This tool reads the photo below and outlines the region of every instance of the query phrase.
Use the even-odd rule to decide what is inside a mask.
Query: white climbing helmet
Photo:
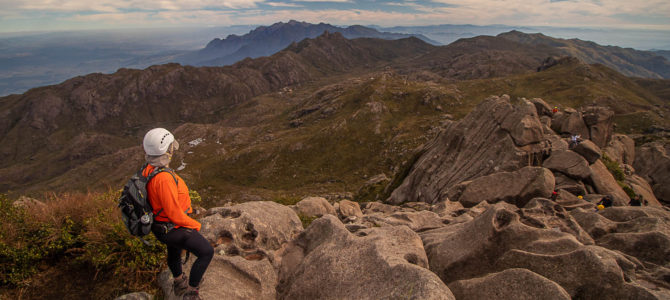
[[[167,130],[163,128],[154,128],[146,133],[144,137],[143,144],[144,149],[146,154],[152,156],[157,156],[165,154],[168,150],[170,146],[175,140],[174,136]]]

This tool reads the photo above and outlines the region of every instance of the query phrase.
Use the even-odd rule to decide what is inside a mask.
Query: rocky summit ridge
[[[670,257],[670,211],[654,197],[650,187],[626,162],[637,161],[627,137],[611,132],[611,112],[601,107],[555,112],[541,99],[512,101],[506,96],[488,98],[462,120],[451,122],[425,147],[402,183],[385,201],[353,202],[348,200],[330,201],[320,197],[307,197],[291,207],[263,200],[212,208],[201,214],[202,233],[215,247],[215,257],[200,287],[203,298],[249,299],[368,299],[391,298],[431,299],[667,299],[670,295],[669,269]],[[626,169],[626,183],[618,183],[603,164],[609,157]],[[620,186],[628,186],[638,194],[645,194],[646,205],[629,207],[627,195]],[[581,143],[572,146],[561,134],[572,135],[583,126],[590,130]],[[165,270],[159,278],[167,299],[174,299],[169,271]],[[604,194],[615,195],[614,206],[598,211],[595,204]],[[553,122],[562,118],[561,113],[579,117],[572,122]],[[481,142],[475,145],[464,140],[479,135]],[[642,183],[639,191],[631,182]],[[602,148],[593,140],[604,142]]]

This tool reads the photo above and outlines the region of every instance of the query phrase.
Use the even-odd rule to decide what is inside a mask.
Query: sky
[[[587,27],[670,30],[670,1],[666,0],[440,0],[418,1],[370,0],[140,0],[0,0],[0,32],[141,28],[222,26],[241,25],[265,25],[293,19],[313,23],[323,22],[338,25],[354,25],[407,26],[449,24],[462,24],[485,25],[498,24],[523,26]]]

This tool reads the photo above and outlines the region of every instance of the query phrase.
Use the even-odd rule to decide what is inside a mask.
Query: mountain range
[[[314,38],[326,32],[339,32],[346,38],[351,39],[363,37],[385,39],[397,39],[415,36],[424,41],[435,45],[440,44],[419,34],[403,34],[387,32],[380,32],[375,29],[358,25],[346,27],[339,27],[324,23],[314,24],[291,20],[286,23],[280,22],[267,26],[261,26],[242,36],[232,34],[224,39],[216,38],[209,42],[204,49],[178,57],[175,61],[182,64],[198,66],[220,66],[232,64],[247,57],[253,58],[271,55],[285,48],[292,43],[301,41],[306,38]]]
[[[291,44],[273,56],[247,59],[226,67],[194,67],[175,64],[157,65],[143,70],[121,69],[113,74],[93,74],[73,78],[57,85],[33,89],[24,94],[0,97],[0,191],[14,195],[53,191],[116,188],[143,162],[141,138],[148,129],[159,125],[172,130],[184,146],[174,159],[173,167],[212,205],[223,202],[298,196],[306,194],[353,194],[371,177],[378,174],[392,175],[402,171],[403,162],[410,161],[416,148],[432,138],[448,120],[462,117],[490,94],[509,94],[512,99],[540,97],[553,105],[577,107],[594,103],[611,107],[617,115],[618,131],[640,134],[653,126],[668,128],[668,79],[630,78],[603,64],[589,64],[584,58],[593,57],[606,58],[604,62],[620,62],[621,58],[600,48],[597,56],[563,57],[572,41],[512,32],[506,34],[463,39],[446,46],[434,46],[414,37],[392,40],[367,38],[347,39],[340,33],[327,33]],[[630,58],[626,63],[650,71]]]
[[[153,29],[65,32],[0,34],[0,96],[16,93],[22,93],[33,87],[59,83],[71,77],[92,73],[111,73],[120,68],[145,68],[153,65],[174,62],[195,65],[211,64],[216,65],[231,64],[243,58],[270,55],[289,45],[292,40],[297,42],[305,38],[314,38],[325,30],[342,33],[346,38],[371,37],[390,39],[415,36],[434,45],[441,44],[450,44],[462,38],[470,38],[482,35],[494,36],[501,33],[517,30],[528,33],[541,32],[554,37],[578,38],[583,41],[592,40],[604,45],[610,44],[638,49],[668,49],[667,40],[668,33],[661,31],[559,28],[547,27],[523,27],[500,25],[479,26],[469,25],[439,25],[383,28],[376,26],[351,26],[347,28],[323,24],[311,24],[293,21],[265,26],[234,26],[226,27]],[[669,56],[662,50],[650,50],[646,56]],[[211,39],[224,34],[230,35],[227,39]],[[649,76],[650,72],[644,71],[633,76]],[[210,47],[205,46],[211,41]]]

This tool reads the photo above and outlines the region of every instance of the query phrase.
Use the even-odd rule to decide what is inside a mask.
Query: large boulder
[[[468,180],[498,172],[510,172],[515,171],[542,157],[543,153],[551,146],[544,135],[543,126],[538,119],[535,106],[526,100],[517,105],[510,104],[508,96],[492,97],[479,104],[476,109],[460,121],[451,123],[439,134],[437,138],[425,146],[401,184],[394,190],[386,201],[393,204],[414,201],[434,203],[444,200],[448,191],[452,186]]]
[[[589,131],[582,117],[581,112],[569,108],[555,114],[554,115],[551,123],[551,127],[557,134],[578,135],[583,139],[587,139],[589,136]]]
[[[569,177],[559,172],[555,172],[554,174],[556,185],[554,190],[564,190],[576,195],[586,195],[586,190],[585,185],[580,181]]]
[[[602,150],[596,144],[589,140],[584,140],[572,149],[572,150],[582,156],[591,164],[595,163],[602,155]]]
[[[661,208],[647,207],[614,207],[603,210],[599,215],[580,210],[571,212],[579,224],[596,239],[597,244],[606,248],[619,251],[635,257],[642,261],[668,266],[670,262],[670,213]]]
[[[503,254],[511,249],[524,248],[539,240],[561,240],[561,249],[576,249],[582,246],[573,235],[550,229],[541,229],[523,224],[518,214],[503,204],[495,204],[469,222],[422,232],[420,235],[424,243],[431,270],[437,274],[443,281],[449,284],[454,281],[478,277],[501,270],[495,270],[493,266],[496,260]]]
[[[547,116],[551,117],[553,114],[552,109],[543,99],[539,98],[534,98],[529,101],[535,106],[538,116]]]
[[[302,230],[302,223],[294,211],[287,207],[273,202],[257,201],[243,203],[228,207],[221,207],[213,208],[207,211],[207,216],[199,220],[202,224],[201,233],[214,247],[214,256],[200,286],[200,294],[206,299],[276,299],[277,274],[274,268],[280,264],[280,258],[276,253],[280,250],[284,249],[286,244],[297,237]],[[166,269],[159,275],[159,283],[163,290],[166,300],[180,299],[172,294],[172,274]],[[190,259],[184,264],[184,271],[187,275],[195,258],[192,254]]]
[[[327,214],[337,215],[335,209],[325,198],[319,197],[307,197],[298,202],[296,206],[298,214],[309,217],[320,217]]]
[[[614,134],[611,140],[607,146],[604,150],[608,157],[613,160],[618,162],[622,165],[626,164],[631,165],[634,163],[635,155],[635,144],[634,140],[626,135],[618,134]]]
[[[356,202],[351,201],[347,200],[343,200],[338,203],[336,210],[341,220],[351,220],[353,221],[362,218],[363,214],[360,208],[360,205]]]
[[[543,161],[543,167],[547,168],[553,171],[560,172],[574,179],[581,180],[588,178],[590,174],[589,162],[583,157],[575,152],[568,150],[565,151],[553,151],[547,160]]]
[[[608,108],[597,106],[589,106],[582,111],[584,122],[589,130],[588,138],[601,148],[606,147],[611,139],[613,130],[614,112]]]
[[[634,277],[635,264],[619,253],[597,246],[584,246],[572,251],[547,254],[543,253],[536,253],[519,249],[513,249],[505,253],[496,263],[497,268],[525,268],[546,278],[558,284],[568,292],[573,299],[663,299],[654,295],[653,291],[638,284],[629,283]]]
[[[628,205],[630,198],[618,183],[614,177],[609,171],[602,161],[599,160],[590,166],[591,171],[590,180],[597,193],[612,196],[613,200],[615,206],[619,206]]]
[[[388,298],[439,299],[455,299],[448,287],[434,274],[427,269],[428,263],[421,241],[418,235],[405,226],[392,226],[367,229],[358,231],[355,235],[346,230],[345,226],[334,216],[327,215],[316,220],[286,249],[279,272],[278,299],[371,299]]]
[[[526,167],[514,172],[502,172],[480,177],[475,179],[464,187],[461,193],[451,193],[450,200],[459,202],[465,207],[471,207],[483,201],[493,203],[504,201],[522,207],[531,199],[535,197],[550,197],[555,185],[555,179],[552,173],[547,169],[540,167]]]
[[[496,273],[486,275],[483,277],[456,281],[449,284],[449,287],[457,299],[479,299],[483,300],[490,299],[543,300],[566,299],[571,299],[570,295],[558,284],[540,275],[525,269],[512,268]]]
[[[633,175],[626,176],[625,183],[632,188],[636,195],[641,196],[644,203],[643,205],[653,206],[657,207],[661,207],[662,205],[653,193],[653,189],[645,179],[638,175],[633,174]]]
[[[664,144],[660,142],[656,142],[646,144],[637,149],[634,165],[637,174],[641,176],[649,182],[657,199],[666,203],[670,203],[670,144]]]
[[[264,257],[269,256],[274,262],[274,252],[293,239],[302,231],[302,223],[294,211],[287,207],[274,202],[264,201],[245,202],[229,207],[219,207],[210,209],[207,213],[208,215],[201,220],[202,227],[201,234],[218,249],[220,247],[228,256],[257,257]]]

